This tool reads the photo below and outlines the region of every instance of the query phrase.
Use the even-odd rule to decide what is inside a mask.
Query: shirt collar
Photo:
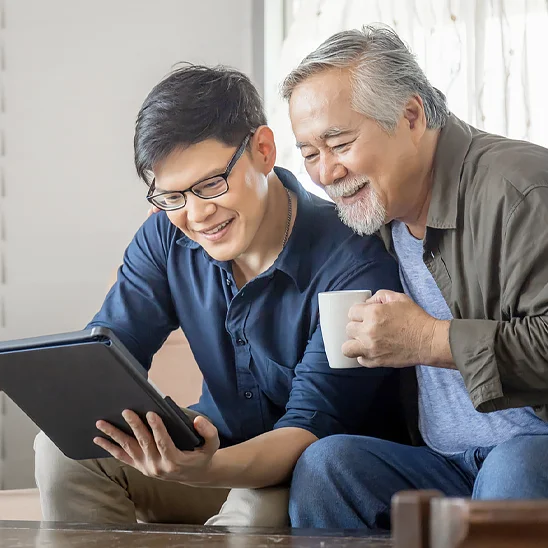
[[[459,185],[464,161],[469,149],[472,139],[471,127],[451,114],[448,118],[445,126],[441,129],[434,160],[434,175],[431,199],[427,219],[427,226],[439,229],[452,229],[456,228]]]
[[[297,212],[294,225],[285,247],[269,270],[277,269],[288,275],[294,282],[301,292],[305,290],[308,284],[305,267],[298,258],[303,249],[311,248],[312,230],[314,221],[315,199],[319,199],[306,191],[294,175],[289,171],[280,167],[274,167],[274,172],[285,187],[292,191],[297,197]],[[175,243],[193,250],[202,249],[200,245],[183,234]],[[215,261],[204,250],[204,254],[209,261],[219,266],[229,273],[231,269],[231,261]],[[293,204],[294,209],[296,204]]]

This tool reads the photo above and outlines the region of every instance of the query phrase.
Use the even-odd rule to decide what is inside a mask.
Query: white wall
[[[260,19],[258,0],[5,0],[5,64],[4,79],[6,111],[3,120],[6,153],[4,159],[6,196],[0,205],[5,217],[6,237],[3,245],[7,278],[1,296],[5,303],[5,327],[0,328],[1,339],[8,339],[81,329],[100,306],[109,277],[146,212],[145,188],[133,172],[132,153],[134,120],[141,103],[152,86],[178,61],[228,64],[253,75],[260,87],[262,51],[257,52],[257,31],[262,32],[261,24],[253,31],[253,22]],[[34,429],[10,403],[4,418],[4,488],[32,483],[32,437]]]

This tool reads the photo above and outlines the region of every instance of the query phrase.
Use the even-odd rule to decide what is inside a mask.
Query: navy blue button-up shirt
[[[359,237],[339,221],[334,205],[307,192],[290,172],[276,167],[276,173],[284,185],[297,194],[298,203],[296,219],[289,240],[271,268],[238,290],[232,272],[231,262],[217,262],[172,224],[163,212],[153,215],[144,223],[127,249],[118,276],[101,309],[89,326],[105,326],[111,328],[142,365],[148,369],[153,356],[172,330],[182,327],[204,379],[202,397],[192,408],[206,415],[217,426],[223,446],[239,443],[276,428],[295,427],[306,429],[319,437],[339,433],[371,433],[383,421],[389,405],[397,399],[396,372],[389,369],[330,369],[326,358],[319,322],[317,293],[324,291],[350,289],[369,289],[373,292],[381,288],[401,291],[396,264],[377,237]]]

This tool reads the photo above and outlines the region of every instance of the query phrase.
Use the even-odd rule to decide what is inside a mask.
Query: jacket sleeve
[[[449,337],[454,361],[461,373],[475,407],[478,411],[486,412],[515,407],[532,406],[540,417],[548,421],[548,204],[548,186],[538,185],[530,189],[510,211],[504,226],[500,258],[501,308],[504,321],[455,319],[451,323]]]

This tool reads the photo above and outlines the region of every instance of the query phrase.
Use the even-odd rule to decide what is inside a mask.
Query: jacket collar
[[[434,175],[431,199],[427,217],[427,226],[438,229],[456,229],[458,206],[458,193],[464,161],[472,141],[472,134],[471,127],[451,114],[445,125],[441,130],[434,159]]]

